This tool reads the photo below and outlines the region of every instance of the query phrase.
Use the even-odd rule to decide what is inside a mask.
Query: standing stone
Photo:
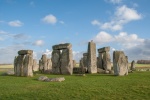
[[[73,60],[73,67],[76,67],[76,62],[77,61]]]
[[[42,65],[44,69],[44,73],[45,72],[48,70],[47,65],[47,56],[44,54],[43,54],[41,59],[42,61]]]
[[[52,58],[52,72],[55,74],[70,74],[70,76],[73,72],[73,65],[72,52],[71,47],[73,46],[69,43],[65,43],[65,44],[54,45],[53,47]]]
[[[39,71],[39,67],[38,67],[36,59],[33,59],[33,71]]]
[[[87,59],[88,63],[88,73],[97,73],[97,64],[96,51],[96,44],[92,41],[88,43],[88,55]]]
[[[83,66],[87,68],[88,62],[87,64],[87,59],[88,53],[83,53]]]
[[[60,74],[60,66],[61,68],[60,61],[60,51],[58,50],[53,50],[52,55],[52,72],[55,74]]]
[[[135,63],[134,59],[131,63],[131,70],[134,71],[135,69]]]
[[[44,70],[42,63],[42,60],[39,60],[39,69],[42,73]]]
[[[107,52],[105,52],[103,58],[103,63],[104,65],[103,66],[105,70],[111,70],[111,63],[110,54]]]
[[[25,57],[23,67],[24,65],[24,76],[33,76],[32,65],[33,67],[33,59],[31,55],[27,54]]]
[[[111,68],[111,61],[109,51],[110,51],[110,47],[105,47],[98,49],[99,54],[98,59],[99,57],[98,61],[99,67],[100,68],[104,70],[109,70],[110,72]]]
[[[73,68],[72,57],[72,50],[70,49],[64,49],[62,50],[61,59],[61,74],[70,74],[70,76],[73,72]]]
[[[114,71],[114,75],[121,76],[128,75],[128,70],[127,65],[128,67],[127,59],[123,51],[114,51],[113,54],[113,63]]]
[[[52,73],[50,72],[52,72],[52,64],[51,59],[47,59],[47,64],[48,72]]]
[[[32,56],[33,51],[31,50],[22,50],[18,51],[18,56],[15,57],[14,62],[14,71],[16,76],[33,76],[32,65],[33,67],[33,54]]]

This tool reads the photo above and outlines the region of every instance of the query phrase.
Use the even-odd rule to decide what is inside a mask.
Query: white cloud
[[[45,52],[42,53],[47,55],[47,57],[51,58],[52,50],[46,49]]]
[[[57,19],[54,15],[50,14],[46,16],[41,20],[45,23],[51,24],[55,24],[57,21]]]
[[[90,23],[93,25],[101,25],[99,21],[98,20],[94,20]]]
[[[129,8],[125,5],[118,7],[117,8],[111,21],[110,22],[106,22],[104,23],[100,22],[97,20],[92,21],[92,25],[96,25],[100,27],[102,29],[106,30],[110,30],[114,31],[121,30],[123,29],[123,25],[129,23],[131,21],[138,20],[142,18],[142,15],[138,13],[135,9],[131,8]]]
[[[24,24],[22,22],[18,20],[13,20],[15,21],[10,21],[8,24],[11,26],[16,27],[20,27]]]
[[[44,41],[42,40],[38,40],[34,42],[33,45],[38,46],[43,46],[44,45]]]
[[[59,23],[64,24],[64,21],[59,21]]]
[[[73,51],[73,59],[77,61],[75,62],[79,62],[79,60],[83,57],[83,53],[86,53],[82,51],[83,52],[77,51]]]
[[[104,1],[108,2],[115,4],[118,4],[122,2],[122,0],[106,0]]]
[[[144,39],[138,38],[139,37],[135,34],[129,34],[129,35],[125,32],[120,32],[119,34],[114,36],[116,42],[120,44],[126,48],[131,48],[141,44],[144,42]]]
[[[113,41],[113,37],[111,35],[104,31],[102,31],[98,33],[92,40],[97,43],[100,44],[101,44]]]

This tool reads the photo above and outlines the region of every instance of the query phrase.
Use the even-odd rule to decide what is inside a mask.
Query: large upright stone
[[[110,47],[105,47],[98,49],[99,54],[98,57],[98,65],[99,63],[98,67],[101,69],[106,70],[111,70],[111,61],[109,51],[110,51]]]
[[[27,54],[26,56],[25,54],[25,57],[23,65],[24,67],[23,66],[24,70],[23,69],[24,72],[23,76],[33,76],[32,65],[33,67],[33,57],[31,55]]]
[[[47,56],[44,54],[43,54],[41,59],[42,61],[42,65],[44,69],[44,73],[45,72],[48,70],[47,65]]]
[[[123,51],[114,51],[113,54],[113,63],[114,71],[114,75],[121,76],[128,75],[128,66],[127,59]]]
[[[131,63],[131,70],[134,71],[135,69],[135,63],[134,59]]]
[[[88,53],[83,53],[83,66],[87,68],[88,63],[87,60]]]
[[[42,65],[42,60],[40,58],[39,63],[39,69],[42,73],[44,71],[43,64]]]
[[[39,68],[37,64],[37,60],[35,59],[33,59],[33,71],[39,71]]]
[[[47,68],[50,73],[52,72],[52,64],[51,59],[47,59]]]
[[[33,64],[33,54],[32,56],[33,51],[31,50],[21,50],[19,51],[18,52],[18,56],[15,57],[14,62],[14,71],[16,76],[33,76],[33,70],[32,72],[33,68],[32,70]]]
[[[88,73],[97,73],[97,64],[96,51],[96,44],[92,41],[88,43],[88,55],[87,59],[88,65],[87,64],[88,68]]]
[[[55,45],[53,46],[52,59],[52,72],[55,74],[70,74],[70,76],[73,72],[73,65],[72,52],[71,47],[73,46],[69,43],[65,43],[67,44],[63,44]]]
[[[52,60],[51,58],[52,62],[52,72],[55,74],[60,74],[60,69],[61,65],[60,58],[61,54],[60,56],[60,51],[58,50],[53,50],[52,55]]]
[[[73,60],[73,67],[76,67],[76,62],[77,61]]]
[[[61,59],[61,74],[70,74],[70,76],[73,72],[72,68],[73,70],[72,56],[72,50],[70,49],[64,49],[62,50]]]

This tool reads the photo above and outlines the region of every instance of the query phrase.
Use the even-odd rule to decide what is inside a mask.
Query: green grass
[[[150,96],[150,72],[133,72],[135,73],[131,73],[127,76],[121,77],[117,77],[112,75],[100,74],[87,74],[85,77],[72,75],[73,76],[63,75],[47,75],[45,76],[52,77],[65,77],[66,80],[63,82],[43,82],[37,81],[37,78],[44,74],[38,74],[33,77],[26,77],[6,76],[0,76],[0,100],[149,100]]]

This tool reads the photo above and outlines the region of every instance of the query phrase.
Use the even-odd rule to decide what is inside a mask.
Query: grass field
[[[33,77],[26,77],[6,76],[0,76],[0,100],[149,100],[150,96],[150,72],[133,72],[135,73],[131,73],[127,76],[121,77],[117,77],[112,75],[100,74],[87,74],[85,77],[81,76],[71,75],[73,76],[61,75],[46,75],[45,73],[46,76],[51,77],[65,77],[66,80],[63,82],[43,82],[37,81],[37,78],[42,75],[44,75],[45,74],[38,74]],[[2,73],[1,71],[0,74]]]

